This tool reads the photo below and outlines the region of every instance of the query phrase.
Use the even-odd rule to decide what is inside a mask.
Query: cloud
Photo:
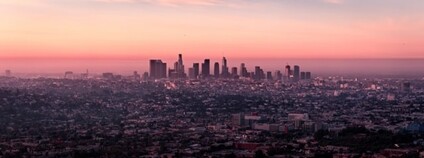
[[[179,5],[215,5],[222,4],[225,2],[222,0],[96,0],[94,1],[113,3],[148,3],[164,5],[168,5],[172,6]]]
[[[326,3],[336,4],[340,4],[344,2],[344,0],[322,0]]]
[[[1,0],[0,3],[0,4],[13,5],[31,5],[40,4],[40,1],[42,0]]]

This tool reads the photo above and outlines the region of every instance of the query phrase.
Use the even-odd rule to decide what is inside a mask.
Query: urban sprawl
[[[0,158],[19,157],[121,157],[166,158],[198,157],[203,158],[291,158],[312,157],[349,158],[387,158],[424,157],[424,78],[371,78],[321,77],[306,71],[301,71],[300,66],[286,66],[283,71],[269,72],[257,67],[250,73],[244,64],[230,69],[224,57],[221,63],[214,63],[212,72],[209,58],[200,64],[195,62],[186,74],[181,54],[171,69],[161,60],[150,60],[150,71],[140,75],[136,72],[129,77],[110,73],[95,75],[84,73],[79,76],[68,70],[62,78],[26,78],[14,77],[10,70],[6,70],[6,75],[0,78]]]

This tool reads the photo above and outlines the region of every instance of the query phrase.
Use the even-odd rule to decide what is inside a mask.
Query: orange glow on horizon
[[[233,58],[424,58],[424,34],[421,30],[424,26],[424,12],[418,11],[401,14],[393,14],[389,12],[383,15],[378,15],[373,11],[368,11],[371,16],[349,13],[342,10],[337,10],[338,15],[332,15],[318,8],[313,8],[309,14],[296,11],[296,7],[284,6],[275,1],[265,1],[261,3],[248,2],[237,5],[232,1],[170,1],[148,4],[135,2],[86,0],[75,2],[67,0],[59,0],[54,3],[42,0],[29,0],[21,1],[7,0],[0,3],[0,58],[27,58],[74,58],[103,59],[164,58],[172,56],[178,53],[182,53],[189,58],[201,58],[205,57],[216,58],[224,55]],[[352,2],[348,1],[341,3],[330,3],[322,1],[322,8],[333,6],[349,8]]]

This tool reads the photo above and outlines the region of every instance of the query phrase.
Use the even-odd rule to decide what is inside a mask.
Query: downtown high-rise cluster
[[[255,80],[280,80],[288,82],[297,82],[303,80],[310,80],[312,77],[310,72],[305,72],[301,70],[299,65],[294,65],[293,68],[289,65],[286,66],[283,72],[278,70],[273,73],[272,71],[265,71],[259,66],[255,66],[254,71],[250,72],[247,68],[245,63],[241,63],[239,68],[235,67],[229,68],[228,65],[227,60],[224,56],[222,59],[221,67],[219,62],[215,62],[213,65],[213,71],[211,71],[211,63],[210,59],[204,59],[203,63],[193,63],[192,67],[188,68],[188,74],[186,73],[184,64],[183,63],[182,54],[179,54],[178,59],[174,64],[174,68],[167,68],[167,64],[163,62],[159,59],[154,59],[150,60],[150,71],[148,75],[150,79],[163,79],[167,78],[174,79],[219,79],[217,78],[226,79],[230,79],[249,78]]]

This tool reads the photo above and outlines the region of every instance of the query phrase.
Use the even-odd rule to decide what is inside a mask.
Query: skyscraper
[[[174,62],[173,66],[174,64],[173,68],[168,68],[167,72],[168,70],[168,78],[172,78],[173,79],[177,78],[177,74],[176,70],[178,63],[179,62]]]
[[[278,71],[275,71],[275,75],[274,76],[276,80],[282,80],[282,74],[280,70],[276,70]]]
[[[311,74],[311,72],[305,72],[305,79],[307,80],[311,80],[312,79]]]
[[[193,63],[194,75],[195,79],[196,78],[199,76],[200,72],[199,63]]]
[[[246,68],[244,63],[241,63],[240,70],[240,76],[243,77],[248,77],[248,75],[247,68]]]
[[[177,72],[175,68],[177,67],[177,62],[175,62],[174,65],[174,69],[169,68],[168,71],[168,78],[172,78],[173,79],[178,78],[178,76]]]
[[[296,65],[294,66],[293,75],[293,80],[296,82],[298,82],[300,78],[300,66]]]
[[[266,74],[266,79],[269,80],[273,80],[272,72],[270,71],[269,70]]]
[[[222,77],[224,78],[229,77],[229,69],[227,65],[227,59],[224,57],[223,56],[222,63]]]
[[[232,67],[231,75],[234,77],[238,76],[238,71],[237,67]]]
[[[178,75],[179,78],[184,78],[186,77],[184,64],[183,63],[182,54],[179,54],[178,63],[176,71]]]
[[[179,54],[178,63],[181,68],[183,65],[183,63],[182,54]]]
[[[188,74],[190,75],[188,75],[190,79],[196,79],[195,73],[193,72],[195,72],[194,69],[195,68],[189,68],[188,70]]]
[[[205,59],[203,64],[202,62],[202,76],[205,77],[209,77],[210,75],[210,59]]]
[[[151,60],[150,61],[150,78],[153,79],[157,79],[166,78],[166,73],[167,73],[166,69],[167,69],[166,63],[163,63],[161,60],[155,59]]]
[[[290,80],[291,82],[291,74],[292,76],[291,71],[292,73],[290,65],[286,65],[285,70],[285,74],[284,78],[285,76],[285,81],[289,82]]]
[[[184,64],[183,63],[182,54],[179,54],[178,59],[174,64],[174,69],[170,69],[169,72],[169,77],[172,78],[183,78],[187,77],[187,76],[185,72]]]
[[[242,63],[240,65],[240,73],[239,73],[241,77],[245,77],[245,75],[243,71],[245,69],[245,65],[246,64]]]
[[[254,79],[256,80],[260,80],[265,78],[265,76],[264,71],[259,67],[261,66],[256,66],[255,69]]]
[[[305,72],[301,72],[300,78],[301,80],[305,80],[306,78],[306,73]]]
[[[156,64],[160,61],[161,62],[160,60],[150,60],[149,65],[150,69],[149,74],[150,76],[149,77],[153,79],[157,77],[158,69],[158,65]]]
[[[220,63],[216,62],[214,64],[214,76],[215,78],[219,78],[220,75],[219,64]]]

